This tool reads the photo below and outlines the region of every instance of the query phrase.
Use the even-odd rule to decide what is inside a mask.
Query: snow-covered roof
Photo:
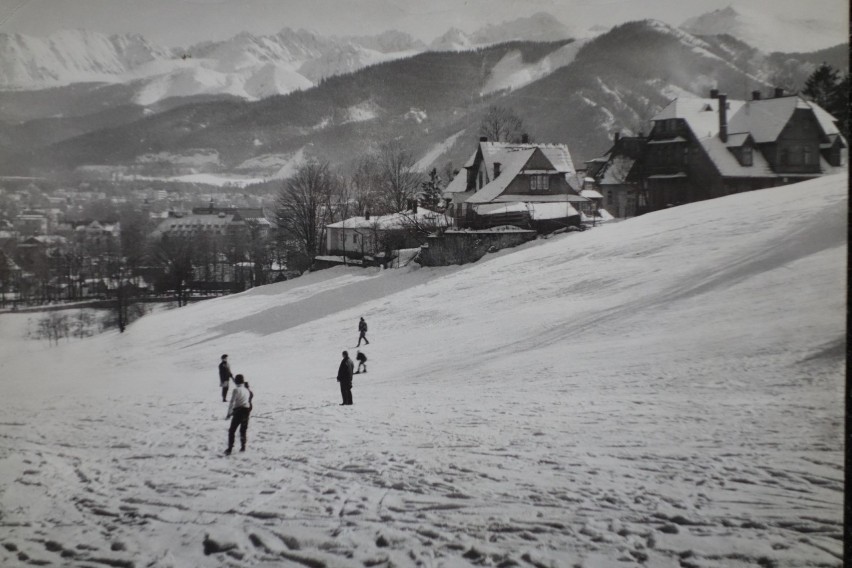
[[[839,133],[834,118],[817,104],[806,100],[798,95],[745,101],[732,99],[727,100],[728,109],[727,113],[728,131],[732,133],[745,134],[750,133],[757,144],[771,142],[776,140],[797,109],[812,110],[820,127],[826,135]],[[651,120],[656,121],[677,118],[685,120],[695,136],[699,138],[715,136],[719,135],[719,99],[682,97],[672,101]],[[662,143],[652,139],[648,144]]]
[[[669,139],[661,139],[649,140],[646,144],[653,145],[667,144],[680,143],[684,143],[688,141],[681,136],[677,136],[677,137]]]
[[[529,160],[535,152],[535,148],[519,148],[515,150],[502,153],[500,160],[494,160],[501,164],[501,172],[500,176],[485,185],[466,201],[473,203],[483,203],[492,201],[496,199],[521,172],[524,166]],[[486,171],[493,172],[493,161]]]
[[[625,184],[636,160],[624,155],[615,155],[602,169],[595,181],[600,185],[620,185]]]
[[[476,214],[485,216],[512,213],[529,213],[533,220],[559,219],[579,215],[578,211],[568,202],[556,203],[524,202],[519,201],[508,203],[488,203],[475,206]]]
[[[589,199],[602,199],[603,195],[596,190],[592,189],[585,189],[580,191],[580,195]]]
[[[379,216],[372,216],[368,219],[363,216],[354,216],[338,222],[326,225],[327,228],[376,230],[392,230],[410,227],[413,221],[424,222],[434,222],[440,220],[444,215],[418,206],[416,213],[410,211]]]
[[[562,219],[561,218],[571,217],[579,215],[578,211],[571,205],[567,203],[530,203],[532,220]]]
[[[729,135],[726,144],[727,148],[737,148],[744,145],[747,140],[749,139],[750,135],[749,133],[736,133]]]
[[[467,172],[463,169],[456,175],[444,189],[442,193],[446,195],[447,194],[462,193],[466,191],[467,179]]]
[[[767,177],[776,175],[762,153],[758,151],[752,152],[752,166],[741,165],[738,159],[730,150],[727,144],[717,136],[713,136],[699,139],[698,141],[715,165],[720,174],[726,177]]]
[[[677,118],[685,120],[696,137],[711,136],[717,135],[719,131],[718,106],[720,99],[682,97],[676,99],[671,102],[652,118],[652,121],[657,121]],[[745,102],[736,100],[728,100],[728,117],[732,117]],[[740,129],[728,129],[732,131],[740,131]]]

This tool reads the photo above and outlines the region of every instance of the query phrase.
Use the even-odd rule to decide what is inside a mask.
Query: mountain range
[[[183,49],[168,48],[151,44],[139,35],[108,35],[82,30],[64,30],[44,39],[17,34],[0,34],[0,90],[30,90],[86,82],[127,83],[134,85],[134,104],[149,105],[168,97],[213,94],[228,94],[251,100],[311,87],[328,77],[351,72],[367,66],[427,51],[457,50],[513,40],[554,41],[571,37],[570,31],[549,14],[538,14],[497,25],[489,25],[469,35],[455,28],[429,45],[402,32],[391,30],[375,36],[325,37],[311,31],[285,28],[276,34],[259,36],[244,32],[224,41],[206,42]]]
[[[568,143],[578,164],[605,151],[615,130],[634,134],[647,127],[647,120],[675,95],[703,95],[712,87],[722,87],[733,97],[746,98],[752,90],[780,86],[798,90],[809,73],[824,60],[841,69],[849,66],[846,46],[809,53],[768,54],[730,35],[699,36],[654,20],[627,23],[591,39],[489,43],[490,39],[538,30],[548,40],[569,32],[548,16],[538,15],[498,28],[490,26],[471,36],[457,30],[434,41],[432,51],[405,34],[328,39],[309,32],[287,30],[269,38],[242,34],[226,42],[201,44],[172,60],[138,36],[133,42],[90,37],[86,44],[103,49],[111,57],[74,56],[78,68],[97,60],[100,72],[118,72],[124,62],[137,61],[136,69],[166,70],[127,82],[83,83],[33,91],[0,91],[0,173],[55,173],[93,164],[149,175],[175,175],[178,161],[186,171],[187,156],[204,155],[206,159],[193,171],[270,178],[290,170],[293,160],[312,156],[346,168],[360,158],[359,154],[386,140],[397,139],[411,148],[423,168],[462,164],[476,139],[479,121],[489,105],[509,106],[522,118],[533,140]],[[260,97],[293,82],[304,81],[287,93]],[[205,91],[192,86],[222,84],[228,89]],[[352,71],[344,70],[364,64],[368,52],[372,63]]]

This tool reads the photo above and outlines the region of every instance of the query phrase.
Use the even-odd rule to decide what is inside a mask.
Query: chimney
[[[524,132],[521,136],[521,143],[526,144],[530,143],[530,139],[529,134],[525,133]]]
[[[620,131],[616,131],[614,134],[614,144],[616,144],[619,142],[620,138]]]
[[[495,179],[500,176],[501,170],[501,163],[497,162],[494,162],[494,177]]]
[[[719,95],[719,90],[714,88],[710,90],[710,98],[713,99],[717,99]]]
[[[759,90],[756,90],[752,91],[752,100],[759,101],[757,100],[761,100],[761,91]]]
[[[486,136],[480,136],[479,141],[482,142],[486,142],[488,141],[488,137]]]
[[[779,98],[784,96],[784,89],[781,87],[775,87],[774,94],[775,98]]]
[[[727,142],[728,137],[727,126],[727,94],[718,94],[719,114],[719,136],[722,142]]]
[[[370,219],[370,213],[368,209],[365,213],[365,220],[369,221]]]

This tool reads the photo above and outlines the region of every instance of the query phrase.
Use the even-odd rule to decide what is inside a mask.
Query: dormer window
[[[546,175],[530,175],[530,191],[545,191],[549,189],[549,177]]]

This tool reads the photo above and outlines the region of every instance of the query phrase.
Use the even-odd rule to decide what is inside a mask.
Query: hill
[[[340,268],[153,315],[136,322],[125,332],[49,347],[20,340],[27,315],[2,314],[0,361],[4,371],[4,435],[0,440],[0,505],[6,530],[0,561],[5,566],[23,557],[42,563],[69,557],[86,564],[181,566],[251,566],[278,562],[313,566],[394,565],[495,565],[614,566],[636,561],[652,566],[713,565],[837,566],[842,555],[846,219],[848,207],[845,175],[683,206],[502,251],[466,267],[376,271]],[[225,416],[215,365],[228,352],[235,372],[245,373],[255,393],[247,453],[224,458]],[[335,374],[341,350],[353,347],[359,315],[370,323],[368,373],[355,376],[354,407],[339,407]]]

